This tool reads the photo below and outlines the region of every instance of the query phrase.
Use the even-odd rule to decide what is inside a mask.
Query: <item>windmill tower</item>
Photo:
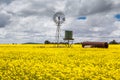
[[[60,34],[60,27],[63,22],[64,24],[65,19],[65,15],[61,12],[56,12],[58,13],[55,13],[53,17],[53,21],[55,22],[57,26],[56,31],[56,38],[57,48],[59,44]]]

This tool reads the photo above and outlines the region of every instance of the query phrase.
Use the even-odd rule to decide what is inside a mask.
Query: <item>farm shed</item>
[[[83,48],[87,47],[91,47],[92,49],[92,47],[103,48],[108,48],[108,46],[109,46],[107,42],[82,42],[82,46]]]

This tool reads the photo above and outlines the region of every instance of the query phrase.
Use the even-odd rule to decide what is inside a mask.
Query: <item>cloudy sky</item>
[[[42,43],[46,40],[49,40],[53,42],[55,41],[56,25],[53,21],[53,15],[57,12],[61,11],[65,14],[66,20],[61,26],[61,41],[64,36],[64,31],[67,30],[72,30],[73,32],[74,38],[74,42],[91,41],[111,41],[114,39],[119,42],[120,42],[120,0],[0,0],[0,43],[16,43],[35,42]]]

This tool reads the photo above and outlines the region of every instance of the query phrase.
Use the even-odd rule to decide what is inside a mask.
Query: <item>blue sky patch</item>
[[[120,14],[116,14],[115,17],[116,19],[120,21]]]
[[[81,16],[76,19],[80,20],[86,20],[88,18],[85,16]]]

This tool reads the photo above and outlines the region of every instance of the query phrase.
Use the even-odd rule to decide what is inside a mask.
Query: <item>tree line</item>
[[[107,43],[112,44],[120,44],[120,42],[115,41],[117,40],[113,40]],[[45,44],[57,44],[54,42],[50,42],[49,40],[45,40],[44,43]],[[81,42],[76,42],[78,43],[73,43],[76,44],[81,44]],[[61,42],[59,43],[61,44],[65,44],[67,43]]]

